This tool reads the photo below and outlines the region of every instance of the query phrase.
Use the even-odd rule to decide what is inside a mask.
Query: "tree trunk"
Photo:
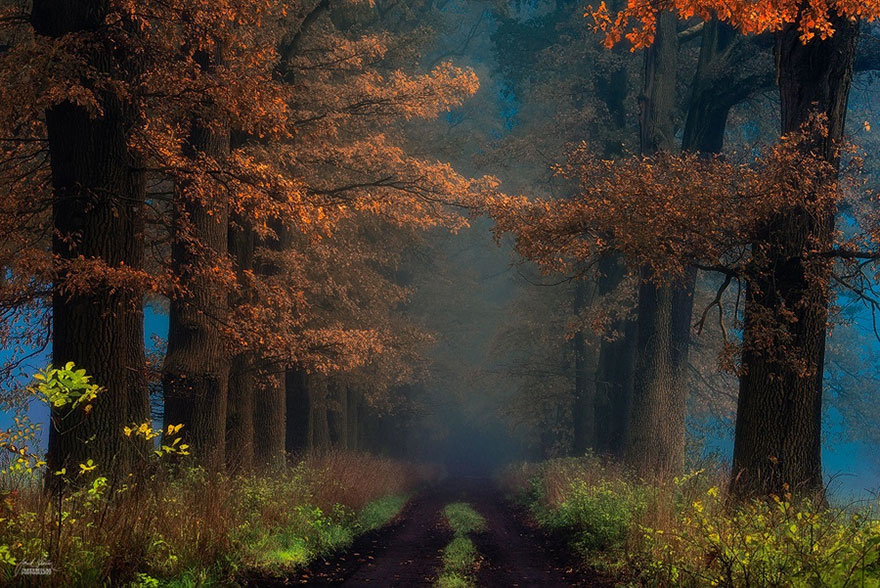
[[[359,418],[361,410],[360,406],[361,400],[358,390],[353,386],[347,386],[347,414],[348,418],[347,423],[347,427],[348,449],[355,451],[360,450],[360,443]]]
[[[175,232],[172,247],[172,267],[187,295],[171,300],[168,346],[163,369],[163,383],[165,403],[165,424],[184,424],[183,433],[197,462],[211,471],[225,467],[225,448],[229,362],[219,327],[227,318],[226,291],[212,279],[210,268],[227,255],[228,209],[224,194],[217,195],[216,201],[204,203],[197,195],[188,194],[188,184],[182,183],[175,188]],[[229,154],[229,132],[215,133],[195,122],[185,151],[194,161],[203,156],[219,161]]]
[[[636,366],[627,440],[626,461],[642,476],[674,475],[684,468],[686,399],[685,370],[681,363],[687,343],[687,328],[683,340],[679,338],[679,324],[688,305],[692,303],[692,288],[686,279],[684,283],[658,286],[653,282],[654,276],[645,268],[640,273]],[[657,31],[653,45],[647,49],[645,61],[645,77],[640,130],[641,152],[646,155],[673,149],[675,136],[674,119],[678,47],[675,15],[663,12],[658,18]]]
[[[59,367],[71,361],[84,370],[104,389],[87,415],[81,409],[65,417],[67,409],[53,409],[48,448],[48,471],[53,471],[66,467],[71,471],[90,458],[106,473],[122,473],[130,470],[136,458],[135,446],[122,433],[123,426],[149,421],[149,410],[143,330],[143,291],[137,285],[116,287],[97,276],[90,280],[89,291],[66,293],[55,287],[52,300],[52,336],[53,364]],[[53,252],[62,262],[79,258],[113,269],[141,270],[143,260],[143,208],[145,200],[145,185],[139,162],[130,150],[128,131],[137,121],[135,111],[117,96],[103,91],[98,97],[103,113],[97,117],[73,102],[63,102],[47,110],[46,115],[53,193]],[[105,22],[107,3],[94,0],[72,3],[55,0],[34,0],[31,19],[36,34],[57,38],[69,33],[98,30]],[[90,65],[100,73],[132,65],[114,62],[114,57],[98,46],[90,56]],[[67,277],[63,270],[57,278],[62,285]]]
[[[328,388],[328,400],[327,417],[330,435],[330,446],[334,448],[345,449],[347,444],[347,435],[345,395],[345,388],[338,380],[330,378]]]
[[[253,355],[249,352],[235,354],[230,363],[228,390],[228,409],[226,415],[226,459],[227,467],[230,472],[248,472],[253,469],[255,457],[255,368]]]
[[[285,453],[285,434],[286,414],[285,405],[286,397],[285,384],[283,375],[269,374],[258,388],[256,392],[254,407],[254,440],[255,458],[258,465],[271,469],[284,466],[286,460]]]
[[[300,454],[308,448],[310,407],[309,388],[309,378],[303,369],[293,368],[286,371],[286,408],[287,414],[285,448],[288,455]]]
[[[705,23],[702,33],[701,49],[696,72],[693,80],[691,97],[682,140],[682,151],[715,154],[721,152],[730,108],[741,99],[740,93],[730,85],[729,78],[719,80],[719,74],[722,75],[736,66],[724,58],[733,43],[737,42],[739,33],[728,24],[715,20]]]
[[[574,396],[572,409],[573,429],[573,455],[582,455],[595,445],[595,386],[588,376],[587,346],[583,329],[577,331],[572,339],[572,350],[574,358]],[[588,283],[584,280],[578,280],[575,286],[575,292],[573,310],[575,315],[579,315],[587,306],[587,291]]]
[[[254,438],[255,373],[256,369],[254,354],[250,351],[241,351],[232,357],[230,364],[226,421],[226,456],[228,470],[235,472],[248,472],[254,467]],[[253,270],[254,264],[255,234],[244,219],[238,215],[233,215],[228,227],[227,242],[228,249],[234,260],[238,277],[242,281],[246,271]],[[230,308],[243,301],[234,298],[230,300]]]
[[[629,422],[629,415],[632,396],[633,374],[635,363],[636,340],[637,330],[635,321],[625,318],[613,321],[611,328],[616,334],[615,338],[603,340],[600,349],[597,368],[595,374],[595,392],[596,396],[595,417],[595,428],[596,450],[623,460]],[[626,266],[620,254],[610,252],[599,261],[599,296],[606,296],[621,287],[626,275]]]
[[[827,260],[804,262],[803,251],[831,248],[834,238],[835,210],[830,208],[818,214],[799,206],[779,211],[762,229],[753,248],[755,270],[747,286],[744,335],[743,374],[740,382],[731,490],[738,497],[784,493],[786,486],[801,496],[822,491],[821,442],[822,390],[831,262]],[[817,132],[811,137],[811,150],[825,158],[836,170],[840,163],[834,145],[842,138],[859,25],[844,18],[834,17],[834,35],[826,40],[814,39],[804,45],[795,26],[789,26],[777,34],[776,58],[781,102],[782,134],[797,132],[816,115],[827,117],[827,133]],[[791,320],[779,312],[783,307],[793,313]],[[816,192],[804,195],[808,201],[815,198]]]
[[[284,465],[286,461],[285,449],[286,439],[286,372],[288,367],[275,358],[262,358],[260,362],[265,381],[257,388],[254,406],[255,448],[257,464],[273,468]],[[273,253],[282,252],[289,246],[290,237],[287,226],[279,219],[273,219],[270,225],[276,235],[265,240],[264,247]],[[279,275],[284,269],[277,263],[270,259],[257,264],[257,271],[265,278],[271,279]]]

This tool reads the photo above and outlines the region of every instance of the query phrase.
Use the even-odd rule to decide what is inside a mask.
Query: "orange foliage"
[[[682,19],[699,18],[703,20],[717,19],[728,22],[746,34],[756,34],[779,31],[787,25],[797,25],[804,43],[816,37],[825,39],[834,34],[832,15],[837,14],[852,19],[862,19],[870,21],[880,17],[880,1],[875,0],[629,0],[625,8],[612,16],[604,1],[587,11],[586,15],[594,20],[597,29],[606,33],[606,45],[612,46],[625,38],[636,48],[648,46],[653,42],[658,12],[666,10],[674,12]]]
[[[383,363],[391,373],[406,374],[399,364],[379,357],[407,357],[409,344],[429,339],[418,327],[401,324],[395,309],[409,294],[393,280],[398,255],[418,230],[439,225],[458,228],[467,222],[454,208],[478,200],[495,189],[495,180],[463,178],[449,164],[412,157],[403,139],[402,125],[412,118],[432,118],[464,102],[480,85],[474,72],[443,63],[426,72],[408,73],[385,62],[398,40],[392,35],[339,31],[325,13],[302,29],[309,7],[298,2],[235,0],[112,0],[102,28],[52,39],[34,34],[24,7],[2,5],[0,18],[0,76],[0,229],[4,233],[0,259],[8,274],[0,290],[0,306],[13,313],[31,300],[38,314],[53,289],[63,295],[105,285],[168,297],[187,296],[186,287],[170,269],[170,238],[187,240],[187,250],[201,252],[186,270],[239,295],[242,303],[221,327],[231,353],[246,347],[289,365],[293,363],[324,371]],[[148,181],[147,236],[149,262],[145,270],[109,266],[97,259],[62,260],[51,257],[51,190],[43,112],[52,105],[71,100],[99,118],[108,95],[118,98],[137,112],[128,138],[133,160],[141,162]],[[254,270],[236,271],[237,260],[204,247],[185,224],[171,236],[175,209],[169,194],[176,189],[212,214],[227,209],[265,244],[275,239],[279,227],[290,233],[290,246],[281,251],[258,246],[257,261],[283,270],[268,276]],[[193,120],[215,132],[233,131],[233,149],[228,155],[211,157],[186,148]],[[100,73],[89,63],[94,46],[113,47],[111,66]]]

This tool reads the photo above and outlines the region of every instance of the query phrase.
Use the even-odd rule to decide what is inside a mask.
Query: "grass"
[[[408,500],[408,496],[402,494],[398,495],[390,495],[382,497],[369,503],[361,510],[359,518],[359,528],[364,532],[378,529],[385,526],[395,519],[402,510]]]
[[[510,467],[502,474],[502,484],[528,509],[539,524],[566,536],[589,565],[634,585],[679,586],[880,586],[880,522],[876,505],[855,505],[849,508],[826,508],[813,501],[796,501],[790,494],[736,505],[725,496],[724,471],[705,468],[665,483],[649,484],[629,474],[624,468],[591,456]]]
[[[471,505],[462,502],[447,504],[443,510],[443,515],[447,523],[456,535],[465,535],[476,532],[483,532],[486,528],[486,524],[485,520]]]
[[[12,583],[18,561],[51,560],[53,585],[196,586],[234,584],[251,575],[267,576],[289,574],[317,557],[347,548],[358,534],[384,526],[398,515],[411,492],[433,474],[429,470],[388,459],[352,452],[332,452],[307,456],[295,466],[276,472],[233,477],[208,473],[198,468],[157,464],[124,480],[95,485],[87,485],[56,500],[41,491],[38,478],[29,483],[0,475],[0,584]]]
[[[455,536],[444,549],[442,556],[443,567],[435,583],[439,588],[469,588],[475,585],[474,573],[479,561],[479,555],[477,549],[469,535],[485,531],[487,527],[485,520],[470,504],[459,502],[446,505],[443,510],[443,517]]]

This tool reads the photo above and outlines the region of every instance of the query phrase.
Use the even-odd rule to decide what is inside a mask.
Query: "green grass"
[[[401,511],[408,501],[408,496],[404,495],[389,495],[373,501],[366,505],[362,510],[359,517],[359,527],[363,532],[374,530],[383,527],[392,521]]]
[[[466,535],[473,532],[483,532],[486,528],[486,524],[485,519],[467,503],[459,502],[447,505],[443,510],[443,515],[451,528],[456,535]]]
[[[443,515],[448,525],[456,535],[444,549],[442,556],[443,568],[434,585],[440,588],[469,588],[475,586],[474,572],[479,559],[478,551],[468,534],[486,531],[487,525],[485,519],[469,504],[460,502],[447,505],[443,510]]]

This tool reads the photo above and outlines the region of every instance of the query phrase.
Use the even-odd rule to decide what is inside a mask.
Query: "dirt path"
[[[488,530],[473,537],[481,557],[477,578],[479,586],[496,587],[533,587],[598,586],[609,585],[583,571],[572,568],[570,554],[538,531],[529,527],[488,480],[471,478],[450,480],[417,496],[401,515],[397,524],[360,537],[348,552],[334,558],[315,562],[299,576],[272,582],[257,582],[256,586],[307,585],[323,585],[399,587],[430,586],[440,570],[442,549],[453,536],[441,521],[441,510],[447,503],[461,501],[470,503],[485,517]]]

